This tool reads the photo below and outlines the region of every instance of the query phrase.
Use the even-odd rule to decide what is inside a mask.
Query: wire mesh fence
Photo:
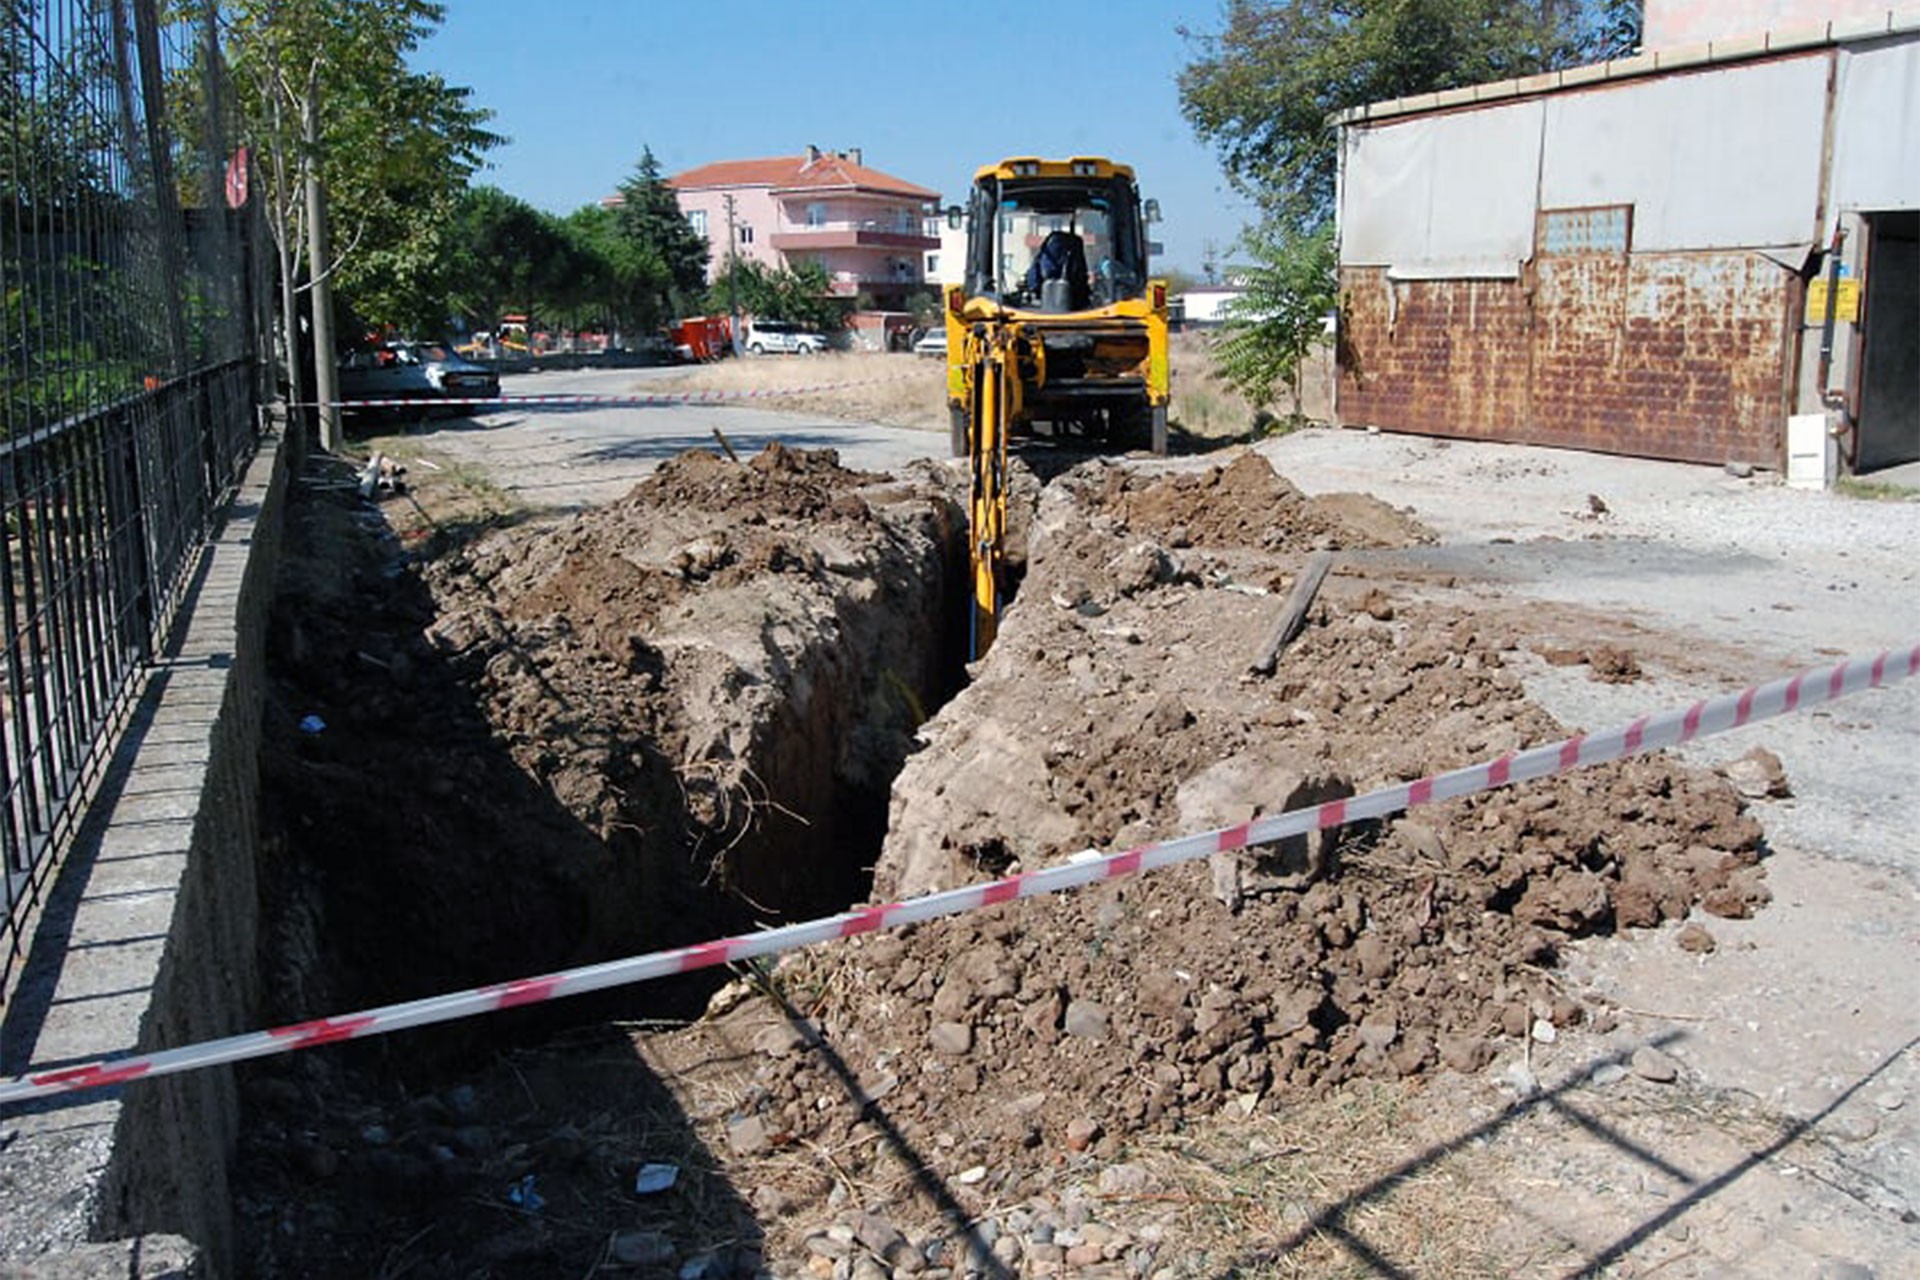
[[[108,755],[145,665],[164,646],[212,522],[256,444],[269,310],[264,234],[247,179],[245,152],[229,149],[235,133],[212,2],[159,8],[157,0],[0,0],[6,12],[0,55],[0,504],[7,540],[0,566],[0,850],[5,867],[6,917],[0,924],[0,976],[23,950],[23,927]]]

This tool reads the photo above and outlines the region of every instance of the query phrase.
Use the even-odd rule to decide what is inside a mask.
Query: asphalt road
[[[429,420],[408,432],[425,450],[485,469],[494,484],[531,508],[570,511],[614,500],[663,461],[691,448],[718,449],[714,432],[717,428],[743,456],[776,441],[799,447],[836,449],[844,465],[860,469],[892,470],[916,459],[946,457],[947,440],[942,432],[838,422],[824,417],[770,411],[763,399],[748,407],[729,403],[667,406],[507,407],[466,418]],[[644,395],[678,370],[670,367],[528,373],[503,377],[504,395]]]

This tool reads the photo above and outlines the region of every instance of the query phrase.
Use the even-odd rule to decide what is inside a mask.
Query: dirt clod
[[[1682,926],[1675,938],[1676,944],[1681,950],[1696,954],[1710,954],[1717,949],[1717,942],[1712,933],[1702,925],[1691,922]]]

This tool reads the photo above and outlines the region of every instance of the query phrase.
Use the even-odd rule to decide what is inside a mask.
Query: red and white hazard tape
[[[1407,809],[1616,760],[1705,737],[1920,674],[1920,643],[1909,649],[1860,657],[1599,732],[1572,738],[1361,795],[1107,855],[1083,854],[1063,864],[993,881],[766,931],[152,1053],[35,1072],[0,1084],[0,1103],[84,1090],[469,1017],[797,949],[840,938],[918,923],[1010,901],[1044,895],[1361,820],[1379,819]]]
[[[505,408],[591,407],[658,407],[767,399],[824,393],[919,379],[924,375],[915,373],[881,378],[791,387],[735,390],[710,390],[679,393],[639,395],[504,395],[487,398],[424,396],[408,398],[343,400],[326,403],[330,406],[345,409],[498,406]],[[301,407],[314,407],[314,402],[307,402]]]

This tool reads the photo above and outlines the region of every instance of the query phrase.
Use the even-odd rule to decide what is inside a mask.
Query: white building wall
[[[1398,273],[1443,273],[1463,277],[1511,278],[1531,255],[1540,152],[1542,102],[1532,101],[1446,114],[1414,116],[1342,131],[1341,263],[1386,266]]]
[[[1652,51],[1758,34],[1767,31],[1797,31],[1832,21],[1851,22],[1885,16],[1891,10],[1887,0],[1644,0],[1643,48]]]
[[[1824,50],[1796,57],[1614,82],[1599,87],[1450,112],[1395,117],[1343,129],[1340,201],[1341,264],[1387,267],[1399,278],[1513,278],[1534,252],[1539,210],[1632,205],[1631,248],[1645,252],[1740,248],[1803,250],[1821,236],[1819,216],[1827,86],[1833,52]],[[1891,61],[1867,76],[1857,133],[1877,140],[1859,162],[1859,172],[1878,174],[1887,152],[1885,116],[1920,93],[1920,82]],[[1886,184],[1915,186],[1918,165]],[[1920,140],[1920,98],[1913,98],[1915,135]]]
[[[1829,237],[1835,218],[1845,212],[1920,209],[1920,39],[1848,47],[1841,50],[1837,78],[1833,160],[1828,217],[1822,240]]]
[[[1541,207],[1560,208],[1617,204],[1633,204],[1632,247],[1638,252],[1808,244],[1816,238],[1829,55],[1823,52],[1774,62],[1749,62],[1724,69],[1626,81],[1614,87],[1559,95],[1546,100],[1540,191]]]

